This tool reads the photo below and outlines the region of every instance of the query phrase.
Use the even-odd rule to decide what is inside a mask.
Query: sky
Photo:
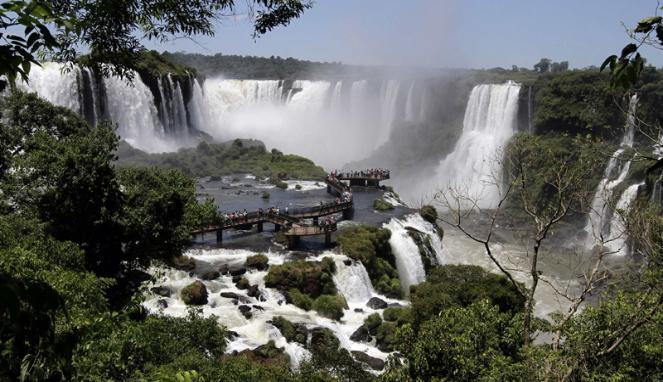
[[[312,7],[286,27],[281,27],[254,40],[250,21],[241,14],[237,17],[224,19],[217,25],[215,36],[210,38],[180,39],[167,43],[145,42],[146,47],[158,50],[180,51],[207,54],[230,54],[291,57],[316,61],[338,61],[349,64],[384,65],[447,68],[481,68],[522,66],[531,68],[542,56],[558,61],[569,61],[571,67],[599,66],[608,55],[617,53],[630,41],[622,23],[632,28],[640,19],[653,15],[658,7],[654,0],[316,0]],[[647,47],[643,52],[649,63],[663,67],[663,52]]]

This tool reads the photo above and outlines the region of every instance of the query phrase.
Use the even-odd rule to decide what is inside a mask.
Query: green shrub
[[[336,320],[340,320],[343,316],[344,312],[342,311],[347,308],[347,303],[345,299],[342,295],[337,295],[333,296],[329,295],[320,295],[313,303],[312,308],[324,317],[330,318]]]
[[[360,225],[346,228],[338,232],[337,239],[343,253],[351,258],[362,262],[367,271],[376,290],[380,293],[392,298],[398,298],[402,297],[402,293],[394,258],[389,241],[391,234],[389,230],[366,225]]]
[[[436,210],[433,206],[429,205],[425,205],[420,208],[419,213],[421,215],[423,219],[434,225],[437,225],[437,221],[438,215]]]
[[[500,312],[507,312],[514,314],[522,310],[524,299],[506,277],[491,273],[478,266],[468,265],[446,265],[433,268],[427,277],[426,281],[411,288],[412,313],[415,326],[419,325],[424,321],[436,316],[442,311],[454,306],[466,307],[476,302],[486,299],[499,307]]]
[[[396,334],[397,330],[396,324],[392,322],[383,322],[378,328],[375,336],[376,342],[377,347],[381,350],[387,352],[393,351],[398,342],[398,339]]]
[[[266,191],[263,191],[261,197],[263,199],[270,199],[270,193]]]
[[[268,262],[269,260],[267,256],[263,254],[256,254],[258,255],[254,255],[247,257],[247,258],[244,265],[248,268],[252,268],[260,270],[265,270],[269,267]]]
[[[408,323],[412,323],[412,313],[411,308],[407,307],[387,307],[383,312],[383,317],[385,321],[391,322],[395,322],[399,326]]]
[[[329,272],[329,265],[325,269],[322,263],[298,260],[270,267],[267,275],[265,278],[265,286],[272,288],[276,288],[285,291],[295,288],[308,295],[314,298],[324,293],[331,294],[335,294],[336,290],[332,276]]]
[[[307,331],[305,327],[295,325],[291,322],[284,318],[280,316],[276,316],[271,320],[273,325],[278,328],[282,335],[285,337],[288,342],[297,342],[301,344],[305,345],[307,341]]]
[[[287,291],[286,296],[287,302],[292,304],[304,310],[310,310],[313,304],[313,300],[307,295],[294,288]]]
[[[393,210],[394,206],[380,198],[374,200],[373,205],[373,209],[379,211],[386,211]]]
[[[371,335],[375,335],[377,332],[378,327],[382,324],[382,319],[378,313],[374,313],[370,315],[364,320],[364,327],[368,330]]]
[[[273,177],[270,180],[270,182],[276,186],[278,188],[286,190],[288,187],[287,183],[277,178]]]

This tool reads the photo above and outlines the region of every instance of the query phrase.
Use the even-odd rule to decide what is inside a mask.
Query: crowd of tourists
[[[324,229],[329,228],[331,228],[337,222],[335,217],[332,215],[333,216],[328,216],[321,220],[318,225]]]
[[[335,170],[331,172],[330,177],[337,179],[340,178],[389,178],[390,173],[388,169],[376,168],[358,171],[339,172]]]

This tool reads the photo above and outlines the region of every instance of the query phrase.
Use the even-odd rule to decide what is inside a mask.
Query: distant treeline
[[[283,58],[278,56],[262,57],[218,54],[212,55],[192,54],[177,52],[178,53],[163,52],[163,57],[169,61],[195,68],[199,74],[208,77],[222,75],[228,78],[247,79],[304,79],[341,78],[346,77],[352,73],[369,75],[375,68],[348,65],[337,62],[316,62],[291,58]]]

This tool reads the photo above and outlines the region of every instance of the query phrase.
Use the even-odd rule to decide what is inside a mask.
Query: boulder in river
[[[186,287],[182,289],[180,295],[185,304],[190,305],[203,305],[207,303],[208,292],[204,284],[200,280],[196,280],[196,281],[190,284]]]
[[[370,308],[375,310],[384,309],[388,307],[388,303],[381,299],[376,297],[372,297],[367,303],[366,305]]]
[[[350,336],[350,340],[357,342],[369,342],[371,341],[371,337],[369,332],[367,328],[363,325],[362,325]]]
[[[367,365],[373,369],[379,371],[384,369],[385,363],[383,360],[375,357],[373,357],[364,352],[358,351],[351,351],[354,358],[358,361]]]
[[[209,271],[204,273],[203,273],[201,277],[204,280],[212,280],[216,279],[220,277],[220,272],[216,271]]]
[[[258,285],[250,285],[247,291],[247,295],[250,297],[258,298],[261,294]]]
[[[171,294],[171,292],[169,288],[162,286],[158,286],[151,288],[150,291],[155,294],[162,297],[169,297]]]
[[[231,276],[237,276],[242,275],[246,273],[246,268],[243,266],[237,266],[229,269],[229,272]]]
[[[247,319],[251,319],[252,317],[251,307],[247,305],[240,305],[238,308],[241,314]]]

